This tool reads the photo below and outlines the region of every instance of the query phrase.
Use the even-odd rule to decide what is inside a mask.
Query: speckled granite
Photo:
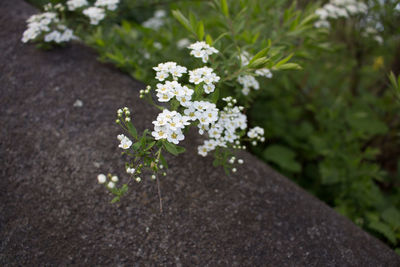
[[[112,67],[96,62],[96,56],[90,49],[78,44],[48,52],[39,51],[32,45],[24,45],[19,41],[25,26],[25,19],[36,10],[20,0],[1,0],[0,5],[0,134],[0,266],[64,266],[68,265],[89,266],[400,266],[400,257],[378,240],[363,231],[350,222],[248,153],[241,154],[246,163],[233,177],[224,176],[223,170],[212,168],[212,159],[198,157],[193,147],[201,141],[196,133],[191,133],[185,143],[190,150],[179,158],[170,157],[170,174],[160,181],[164,202],[164,214],[159,212],[156,184],[148,179],[132,187],[129,195],[118,205],[109,204],[111,197],[96,181],[96,175],[101,172],[113,171],[124,179],[123,165],[117,145],[118,127],[113,124],[117,107],[128,106],[133,110],[135,123],[143,130],[156,113],[138,98],[138,92],[143,86]],[[73,107],[77,99],[83,102],[83,107]]]

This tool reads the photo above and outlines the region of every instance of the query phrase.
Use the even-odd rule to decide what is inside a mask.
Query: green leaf
[[[389,75],[389,79],[394,89],[399,90],[400,86],[400,74],[397,81],[395,74],[391,71]]]
[[[156,143],[156,141],[152,141],[154,142],[149,143],[145,150],[146,151],[152,148]]]
[[[223,32],[225,33],[220,34],[214,42],[215,43],[216,43],[225,36],[229,36],[229,33],[227,32]]]
[[[165,159],[162,155],[163,154],[160,154],[160,158],[161,164],[167,168],[168,168],[168,165]]]
[[[263,153],[263,157],[267,160],[276,164],[281,167],[281,168],[295,173],[300,172],[302,168],[300,164],[295,160],[296,154],[294,151],[284,146],[280,145],[271,145],[265,149]]]
[[[281,60],[277,63],[276,63],[274,67],[277,68],[282,65],[289,61],[293,56],[293,53],[291,54],[285,58]]]
[[[303,26],[309,23],[312,23],[313,21],[318,19],[319,18],[318,15],[317,15],[313,13],[309,15],[300,22],[300,25]]]
[[[197,35],[199,40],[202,41],[204,37],[204,25],[202,21],[200,21],[197,25]]]
[[[188,31],[193,32],[193,30],[187,18],[178,10],[174,10],[173,9],[172,14],[175,18],[176,19],[185,27]]]
[[[400,213],[396,208],[392,207],[387,209],[382,213],[382,215],[381,216],[384,221],[394,228],[400,228]]]
[[[211,46],[213,45],[213,41],[212,37],[208,34],[206,36],[206,43]]]
[[[273,69],[276,70],[301,70],[302,68],[299,64],[295,63],[284,63],[286,64],[282,64],[277,67],[278,66],[274,66]]]
[[[392,230],[387,224],[377,221],[373,221],[367,226],[372,229],[380,233],[386,237],[392,244],[396,244],[396,236],[394,232]]]
[[[164,141],[164,146],[168,152],[176,156],[179,154],[178,150],[177,150],[175,145],[167,141]]]
[[[120,201],[120,197],[119,196],[117,196],[115,197],[111,200],[112,205],[113,204]]]
[[[127,125],[128,130],[131,135],[136,139],[138,138],[137,134],[137,130],[136,129],[133,125],[132,122],[128,122]]]
[[[183,153],[187,150],[183,147],[179,146],[175,146],[176,149],[178,153],[179,154]]]
[[[213,93],[211,97],[212,99],[212,103],[217,103],[218,99],[219,101],[220,90],[218,86]]]
[[[134,150],[138,150],[141,146],[141,143],[139,142],[137,142],[133,144],[132,147]]]
[[[270,61],[269,59],[265,57],[260,57],[262,58],[259,58],[253,61],[254,62],[248,62],[250,63],[246,66],[249,68],[254,69],[259,69],[265,67],[266,67],[267,63]]]
[[[355,112],[351,112],[347,114],[346,119],[348,123],[353,129],[369,136],[370,136],[387,133],[389,129],[388,128],[385,123],[381,121],[370,112],[366,111],[357,111]]]
[[[260,51],[250,60],[249,64],[253,63],[256,60],[260,58],[265,57],[268,53],[270,49],[270,47],[267,47],[265,48]]]
[[[197,29],[197,20],[195,16],[192,12],[189,12],[189,19],[192,30],[193,31]]]
[[[222,0],[220,1],[221,5],[221,9],[223,13],[226,17],[229,17],[229,11],[228,7],[227,0]]]
[[[334,184],[339,182],[344,178],[344,174],[342,173],[342,169],[331,162],[329,161],[323,161],[319,166],[320,173],[321,177],[321,183],[325,185],[329,185]]]
[[[120,195],[124,195],[128,190],[128,185],[127,184],[123,184],[122,188],[120,190]]]

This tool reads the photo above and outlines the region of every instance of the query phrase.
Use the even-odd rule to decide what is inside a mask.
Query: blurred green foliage
[[[259,125],[266,129],[268,142],[251,150],[262,159],[368,231],[381,238],[398,251],[400,244],[400,76],[400,11],[395,9],[397,1],[367,1],[370,8],[367,15],[333,21],[330,30],[313,28],[313,22],[317,19],[313,12],[322,2],[275,0],[204,1],[166,1],[122,0],[118,13],[99,27],[91,28],[74,21],[82,39],[98,51],[101,60],[111,62],[134,77],[147,83],[153,83],[154,73],[151,68],[161,62],[174,61],[190,68],[193,63],[186,50],[177,48],[177,43],[183,39],[205,39],[223,52],[233,48],[238,50],[227,57],[218,72],[230,76],[230,70],[240,64],[238,57],[243,50],[255,55],[267,47],[262,65],[273,69],[273,79],[259,78],[261,89],[244,98],[234,80],[231,87],[220,90],[222,95],[234,94],[246,106],[250,125]],[[142,23],[152,17],[154,11],[159,9],[167,11],[163,26],[157,30],[143,27]],[[383,40],[382,44],[361,34],[367,24],[375,26]],[[279,61],[292,54],[289,64],[279,67]],[[30,0],[41,5],[44,0]],[[172,15],[172,10],[180,10]]]

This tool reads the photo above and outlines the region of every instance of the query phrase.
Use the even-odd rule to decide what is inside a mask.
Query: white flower
[[[129,138],[124,135],[118,135],[118,137],[117,137],[120,142],[120,143],[119,147],[123,149],[129,149],[131,147],[132,143],[132,142]]]
[[[256,75],[265,77],[266,78],[272,78],[272,75],[271,71],[267,68],[262,68],[264,69],[259,69],[255,71]]]
[[[245,87],[242,89],[242,91],[243,95],[247,95],[246,96],[250,93],[250,89]]]
[[[156,79],[160,81],[163,81],[169,77],[169,74],[171,74],[174,80],[177,80],[179,76],[180,78],[184,72],[185,74],[187,70],[186,67],[180,66],[176,64],[178,63],[172,62],[167,62],[165,63],[159,63],[157,67],[153,67],[153,69],[157,72],[156,75]]]
[[[154,48],[158,49],[159,50],[163,49],[162,48],[162,44],[158,42],[154,42],[153,44]]]
[[[135,170],[135,168],[130,168],[129,166],[126,170],[127,173],[130,174],[134,174]]]
[[[164,24],[164,19],[162,19],[166,16],[166,12],[163,10],[157,10],[152,18],[149,19],[144,22],[143,22],[142,26],[147,28],[151,28],[152,29],[157,30],[163,26]]]
[[[71,30],[64,25],[60,24],[60,20],[55,12],[45,12],[43,13],[34,15],[30,17],[27,21],[28,24],[26,29],[23,34],[22,41],[23,43],[33,40],[41,36],[45,42],[54,42],[59,43],[68,41],[76,38]]]
[[[115,187],[115,183],[111,181],[110,181],[107,186],[108,188],[113,189]]]
[[[107,9],[112,11],[116,9],[118,4],[119,4],[119,0],[98,0],[95,2],[95,6],[98,7],[103,7],[107,8]]]
[[[53,42],[60,43],[61,41],[61,33],[57,31],[53,31],[45,35],[44,40],[46,42],[50,42],[55,41]]]
[[[177,47],[180,49],[186,48],[186,47],[190,45],[190,40],[186,38],[182,38],[184,39],[180,39],[177,43]]]
[[[111,179],[111,181],[116,183],[116,182],[120,181],[119,180],[117,176],[112,176]]]
[[[252,88],[255,90],[258,90],[260,87],[258,82],[255,78],[254,76],[248,75],[242,75],[238,77],[237,81],[243,86],[243,90],[242,91],[245,95],[249,93],[251,87]]]
[[[264,129],[260,127],[257,126],[253,128],[248,131],[247,135],[248,137],[253,139],[255,138],[262,137],[264,134]]]
[[[152,131],[152,136],[157,140],[163,139],[167,139],[168,135],[168,130],[166,126],[155,126],[154,129],[153,133]]]
[[[68,0],[66,4],[67,4],[68,10],[73,11],[76,9],[83,7],[88,5],[88,4],[87,0]]]
[[[190,55],[192,55],[197,58],[202,58],[203,63],[207,63],[209,56],[215,53],[218,53],[218,50],[210,46],[206,43],[203,41],[199,42],[197,42],[193,44],[191,44],[188,48],[192,50],[190,53]]]
[[[106,176],[103,174],[99,174],[97,177],[98,181],[100,184],[104,184],[106,181]]]
[[[359,2],[355,0],[331,0],[331,1],[315,11],[315,14],[319,16],[320,20],[314,23],[314,26],[318,28],[330,28],[330,22],[327,20],[330,19],[347,18],[352,15],[362,14],[367,12],[368,8],[366,4]]]
[[[103,8],[94,7],[90,7],[84,10],[83,9],[83,14],[88,17],[89,17],[91,25],[98,25],[100,21],[104,19],[105,15],[105,12]]]
[[[177,144],[181,141],[184,140],[184,136],[181,131],[180,129],[179,129],[175,131],[171,131],[168,133],[167,140],[172,143]]]
[[[318,20],[320,21],[316,21],[314,24],[315,27],[318,28],[330,28],[330,24],[329,21],[323,20]]]
[[[198,149],[198,154],[204,157],[207,156],[208,152],[207,148],[204,146],[199,146]]]

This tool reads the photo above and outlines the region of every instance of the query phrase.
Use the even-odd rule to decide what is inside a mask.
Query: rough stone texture
[[[48,52],[38,50],[32,45],[24,45],[19,41],[25,26],[25,19],[36,10],[20,0],[0,0],[0,118],[1,124],[0,135],[0,266],[60,266],[71,265],[94,266],[333,266],[400,266],[400,257],[382,243],[359,228],[249,154],[241,154],[246,163],[233,177],[224,176],[223,170],[212,168],[212,158],[199,158],[191,147],[200,142],[198,135],[192,133],[186,142],[189,152],[178,158],[171,157],[169,175],[161,180],[161,186],[165,211],[160,215],[156,184],[148,179],[132,187],[128,196],[118,205],[109,204],[111,197],[96,181],[96,174],[111,171],[125,178],[116,139],[119,129],[114,123],[116,108],[127,106],[134,110],[135,123],[142,129],[151,121],[156,112],[138,99],[138,90],[144,87],[112,67],[96,62],[96,56],[90,49],[78,44]],[[73,107],[77,98],[83,102],[83,107]]]

